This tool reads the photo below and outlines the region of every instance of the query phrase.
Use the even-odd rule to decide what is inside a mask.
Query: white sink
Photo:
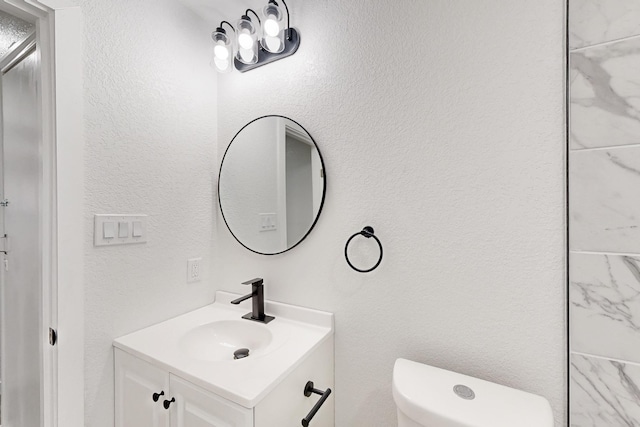
[[[249,349],[249,357],[253,358],[258,357],[268,352],[270,346],[273,342],[273,335],[265,325],[256,322],[240,319],[242,320],[225,320],[208,323],[194,328],[185,333],[179,344],[180,348],[191,358],[206,361],[234,361],[234,351],[243,348]]]
[[[158,366],[179,377],[247,408],[253,408],[309,354],[333,335],[333,314],[265,300],[265,313],[276,317],[271,323],[265,324],[241,318],[252,309],[249,299],[237,306],[230,303],[240,295],[217,291],[215,303],[114,340],[114,346],[139,358]],[[249,348],[249,356],[235,361],[233,352],[241,348]]]

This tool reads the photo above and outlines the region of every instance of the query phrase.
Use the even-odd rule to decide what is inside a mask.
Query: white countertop
[[[251,311],[251,299],[234,306],[229,302],[241,295],[218,291],[213,304],[116,339],[113,346],[145,360],[218,395],[248,408],[253,408],[317,347],[334,334],[333,314],[265,300],[265,313],[277,318],[266,325],[273,337],[267,353],[236,360],[212,361],[199,360],[189,356],[180,342],[187,332],[199,326],[222,320],[245,320],[240,317]]]

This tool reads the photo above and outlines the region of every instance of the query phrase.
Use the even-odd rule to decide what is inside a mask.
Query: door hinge
[[[57,340],[57,333],[53,328],[49,328],[49,343],[52,347],[53,346],[56,344]]]
[[[10,240],[8,236],[7,235],[3,235],[5,236],[0,237],[0,252],[8,253],[10,249]]]
[[[0,201],[0,207],[7,207],[10,203],[11,202],[7,199],[4,199]]]

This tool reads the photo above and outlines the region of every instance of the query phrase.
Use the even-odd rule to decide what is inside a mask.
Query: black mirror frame
[[[265,115],[252,120],[246,124],[236,133],[227,147],[220,163],[220,168],[218,176],[218,183],[217,187],[218,197],[218,206],[223,219],[227,228],[230,233],[239,244],[251,252],[261,255],[278,255],[288,251],[294,248],[304,241],[314,228],[321,214],[324,205],[327,188],[327,178],[326,167],[320,150],[315,140],[307,130],[306,128],[296,121],[288,117],[281,115]],[[280,252],[266,253],[260,252],[250,248],[238,239],[231,229],[224,214],[222,207],[220,196],[220,180],[224,161],[231,146],[239,134],[248,126],[257,121],[269,117],[273,117],[287,119],[304,129],[309,136],[315,147],[319,156],[323,173],[323,181],[324,183],[322,196],[319,208],[314,220],[309,229],[299,241],[292,246]]]

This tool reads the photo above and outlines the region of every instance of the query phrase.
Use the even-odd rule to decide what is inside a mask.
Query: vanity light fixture
[[[222,26],[226,23],[235,33],[235,29],[228,21],[222,21],[219,26],[212,34],[212,38],[214,42],[213,57],[211,64],[212,66],[222,73],[227,73],[233,70],[233,50],[232,39],[227,35],[226,31]]]
[[[296,29],[290,27],[290,19],[288,7],[284,0],[269,0],[267,5],[263,9],[263,20],[253,9],[247,9],[244,15],[238,20],[235,28],[226,21],[222,21],[220,25],[211,35],[214,42],[214,56],[212,64],[219,72],[224,73],[230,72],[234,68],[241,72],[247,71],[294,54],[298,49],[300,42],[299,34]],[[226,22],[235,32],[235,45],[222,27]],[[284,5],[286,13],[286,25],[285,27],[284,14],[278,2]],[[248,13],[255,15],[259,28],[255,25]]]
[[[243,64],[250,65],[258,62],[259,43],[258,40],[258,31],[248,15],[249,11],[253,13],[257,19],[259,24],[262,24],[256,12],[251,9],[247,9],[244,15],[238,20],[236,25],[237,47],[236,60]]]
[[[289,26],[289,15],[286,3],[284,3],[287,10],[287,26],[285,30],[283,21],[283,13],[275,0],[269,0],[268,4],[263,8],[264,22],[262,25],[262,31],[261,46],[267,51],[275,54],[280,53],[284,50],[285,44],[285,31]]]

